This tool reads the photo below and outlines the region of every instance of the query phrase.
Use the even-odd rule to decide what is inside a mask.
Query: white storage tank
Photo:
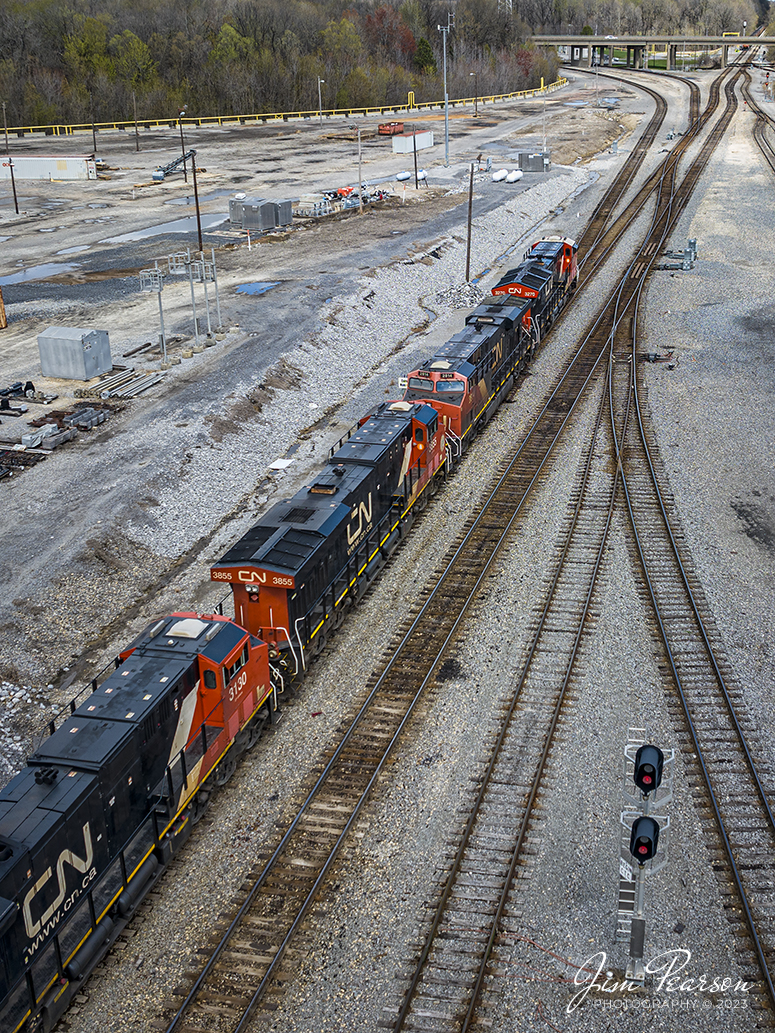
[[[13,161],[13,174],[15,180],[41,180],[46,181],[69,180],[97,180],[96,164],[93,155],[27,156],[3,155],[0,159],[0,179],[11,180],[11,161]]]
[[[418,131],[415,133],[408,133],[392,137],[392,145],[393,153],[410,154],[414,153],[416,140],[416,151],[430,148],[434,146],[434,135],[432,131]]]
[[[108,331],[100,330],[54,326],[37,335],[42,375],[63,379],[80,380],[88,380],[110,371],[112,364]]]

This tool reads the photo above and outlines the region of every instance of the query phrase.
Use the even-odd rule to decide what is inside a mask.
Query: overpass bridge
[[[569,35],[533,35],[535,45],[565,49],[568,56],[564,63],[574,66],[591,67],[597,64],[609,64],[613,62],[614,50],[626,51],[625,66],[637,69],[644,68],[647,48],[655,48],[667,54],[667,70],[675,70],[677,66],[677,56],[679,49],[693,48],[698,51],[721,51],[721,67],[727,66],[729,47],[761,45],[762,41],[758,37],[744,36],[688,36],[629,35],[615,36]]]

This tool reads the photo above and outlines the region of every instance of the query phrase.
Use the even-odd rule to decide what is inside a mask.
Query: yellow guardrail
[[[111,122],[68,124],[50,124],[33,126],[9,127],[7,132],[21,138],[29,134],[43,134],[49,136],[72,135],[79,132],[104,131],[125,131],[134,130],[135,126],[149,130],[153,128],[177,128],[181,125],[190,127],[217,126],[277,121],[309,120],[317,118],[381,116],[444,109],[444,100],[412,104],[358,108],[313,110],[303,111],[220,116],[187,117],[167,119],[150,119],[142,118]],[[567,84],[567,78],[561,77],[553,83],[536,89],[498,95],[481,96],[448,101],[450,108],[475,104],[475,100],[481,105],[503,101],[536,97],[551,93]]]

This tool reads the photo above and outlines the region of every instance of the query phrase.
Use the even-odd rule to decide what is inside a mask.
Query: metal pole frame
[[[206,262],[204,252],[200,251],[201,257],[202,276],[206,309],[206,313],[208,338],[212,336],[212,330],[209,305],[209,296],[207,286],[207,277]]]
[[[193,184],[194,190],[196,214],[198,237],[198,248],[201,253],[203,251],[202,230],[196,172],[196,150],[192,148],[191,153]]]
[[[188,263],[187,261],[189,275],[192,306],[194,322],[194,329],[196,348],[200,347],[196,309],[192,264],[189,257]]]
[[[162,353],[162,360],[163,364],[167,364],[167,356],[166,339],[164,322],[162,304],[162,292],[160,288],[158,292],[158,297],[161,333]]]
[[[211,247],[212,264],[213,272],[213,278],[215,290],[216,306],[218,325],[218,329],[222,329],[222,321],[219,298],[219,291],[218,287],[216,263],[214,247]]]
[[[357,127],[358,141],[358,161],[359,177],[358,181],[359,187],[359,216],[363,214],[362,180],[362,156],[361,133],[360,127]]]

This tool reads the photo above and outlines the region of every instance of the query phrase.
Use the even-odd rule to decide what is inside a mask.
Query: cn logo
[[[56,864],[56,875],[58,883],[58,894],[55,900],[36,922],[32,920],[31,905],[33,900],[53,876],[52,867],[47,869],[25,896],[23,904],[23,913],[26,931],[29,938],[35,937],[42,927],[53,917],[64,901],[67,890],[66,877],[64,867],[66,862],[82,874],[88,873],[93,859],[93,844],[88,821],[83,827],[85,858],[81,859],[73,851],[66,849],[61,852]]]
[[[264,585],[266,581],[266,573],[261,573],[254,570],[249,571],[241,570],[238,573],[238,581],[242,583],[252,584],[257,582]]]
[[[351,515],[353,520],[358,519],[357,527],[353,528],[353,523],[348,524],[347,533],[348,545],[352,545],[359,537],[363,533],[364,525],[364,519],[367,527],[371,522],[373,509],[371,491],[368,496],[368,502],[362,502],[352,510]]]

